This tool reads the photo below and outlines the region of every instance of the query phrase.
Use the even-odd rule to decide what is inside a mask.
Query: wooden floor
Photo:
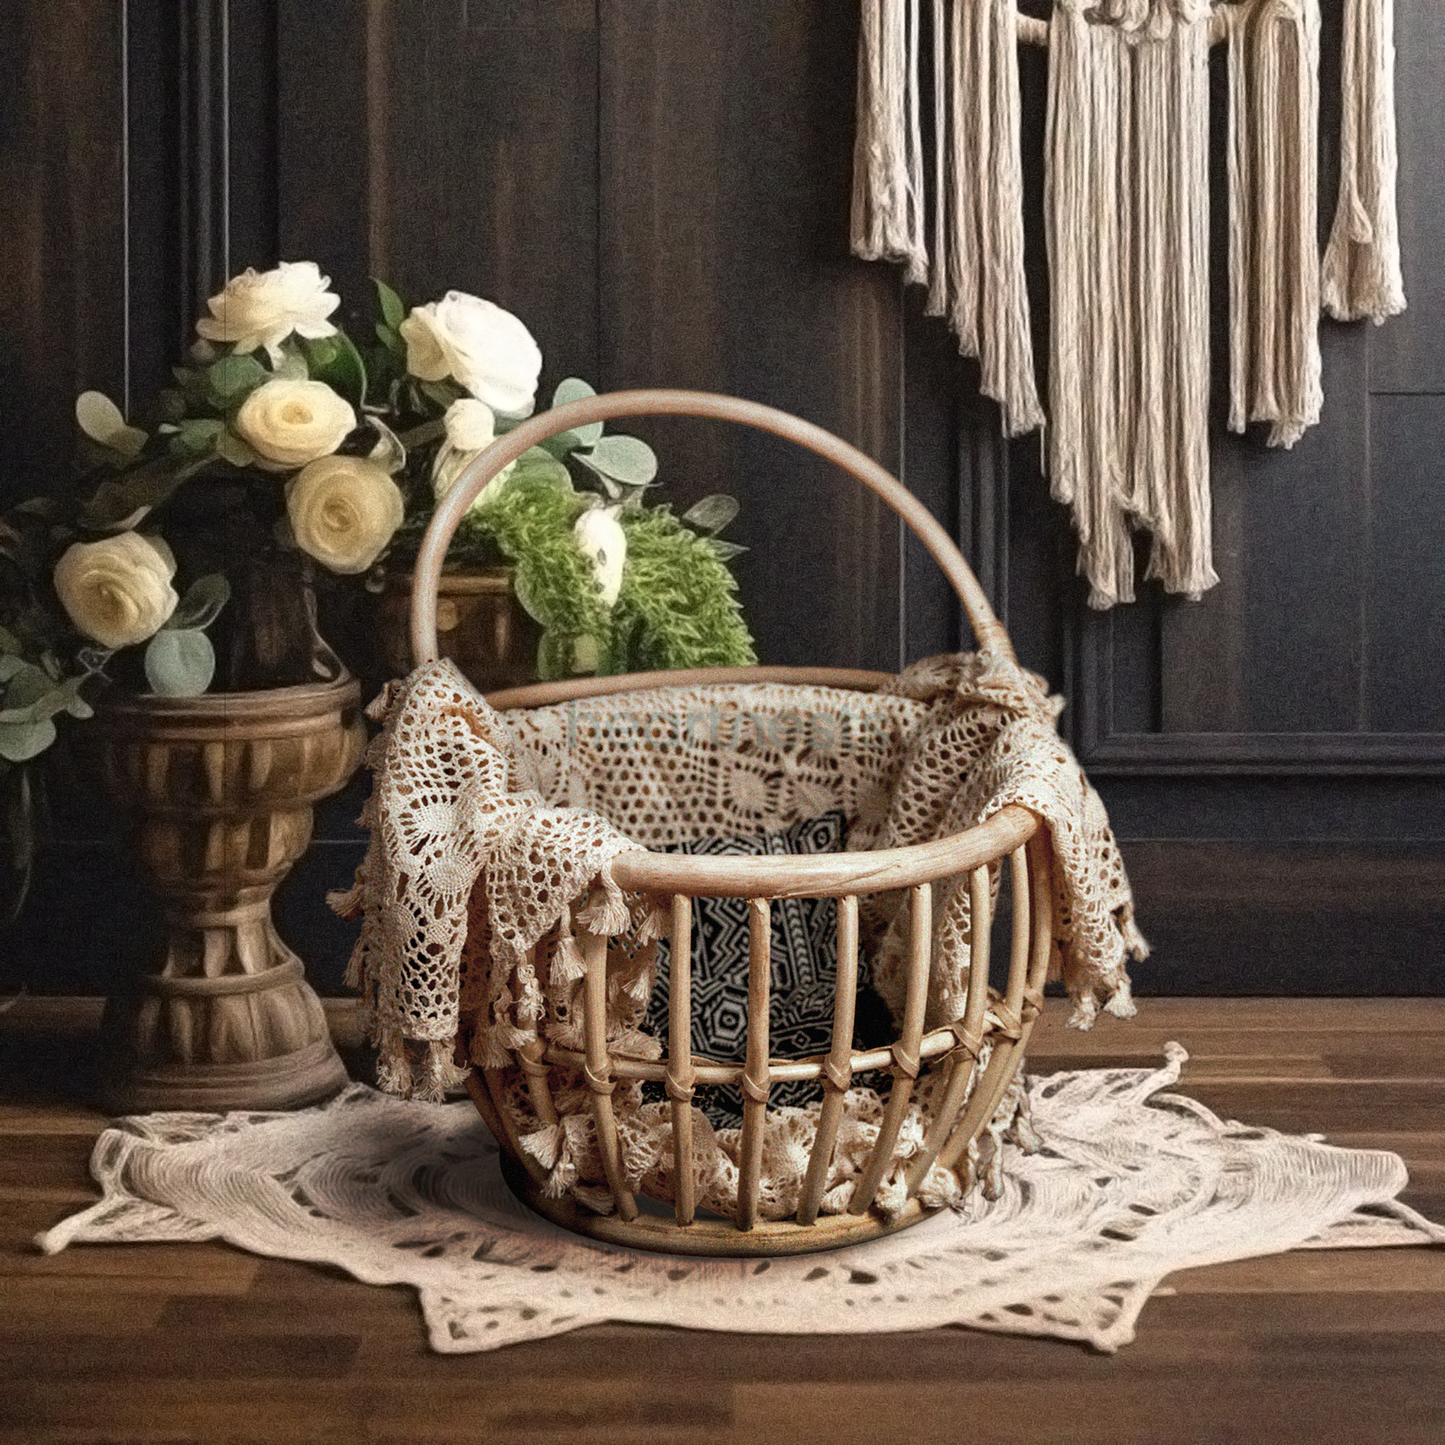
[[[7,1442],[346,1442],[707,1442],[778,1441],[793,1445],[899,1441],[1105,1445],[1145,1442],[1287,1445],[1441,1445],[1445,1440],[1445,1249],[1309,1252],[1182,1273],[1144,1309],[1137,1342],[1111,1358],[1065,1343],[947,1330],[871,1337],[760,1338],[605,1325],[484,1355],[441,1357],[428,1352],[414,1295],[404,1288],[370,1288],[326,1269],[252,1257],[224,1245],[76,1247],[50,1259],[33,1250],[32,1236],[95,1197],[86,1160],[103,1118],[85,1105],[97,1012],[90,1001],[26,1000],[0,1018],[0,1440]],[[1445,1219],[1445,1001],[1146,1000],[1132,1025],[1106,1020],[1091,1036],[1067,1032],[1053,1003],[1032,1051],[1035,1071],[1103,1063],[1155,1064],[1169,1038],[1191,1051],[1184,1089],[1225,1116],[1402,1153],[1412,1172],[1407,1200],[1432,1218]]]

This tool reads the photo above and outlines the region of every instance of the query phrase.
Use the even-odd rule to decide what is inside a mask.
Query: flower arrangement
[[[75,479],[0,516],[0,825],[22,872],[33,848],[35,796],[29,765],[56,740],[58,719],[87,717],[98,685],[108,679],[167,696],[274,686],[338,677],[342,666],[316,629],[315,583],[328,576],[379,586],[384,565],[408,562],[436,502],[494,437],[532,413],[542,368],[541,350],[521,320],[490,301],[457,291],[409,309],[393,289],[377,280],[374,333],[360,345],[332,320],[341,300],[314,262],[302,261],[238,275],[211,298],[185,362],[138,426],[101,392],[85,391],[75,404],[83,464]],[[514,567],[516,596],[543,628],[538,675],[751,662],[755,658],[726,563],[738,550],[716,536],[737,511],[730,498],[708,497],[681,518],[644,500],[656,481],[657,458],[642,441],[597,426],[569,433],[525,454],[483,491],[458,532],[448,564],[506,563]],[[554,403],[591,393],[585,382],[568,377],[555,389]]]

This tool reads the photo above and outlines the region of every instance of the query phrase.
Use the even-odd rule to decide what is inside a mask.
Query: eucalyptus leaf
[[[683,515],[682,520],[705,534],[712,535],[722,530],[734,520],[740,509],[736,499],[726,494],[712,494],[701,499]]]
[[[0,711],[0,721],[16,722],[32,720],[32,709],[54,689],[54,681],[44,669],[22,658],[18,666],[8,666],[5,681],[4,704]]]
[[[203,629],[211,623],[231,598],[231,585],[223,574],[213,573],[200,577],[190,586],[166,625],[167,630]]]
[[[270,373],[253,356],[232,354],[221,357],[207,368],[206,379],[210,392],[220,405],[227,406],[239,400],[270,378]]]
[[[553,407],[596,395],[595,388],[581,378],[567,377],[558,385],[552,399]],[[604,423],[598,422],[572,429],[566,434],[576,438],[575,446],[594,447],[604,433]]]
[[[214,418],[187,419],[181,423],[172,442],[172,449],[192,457],[207,456],[215,450],[217,441],[224,429],[224,423]]]
[[[197,696],[205,692],[215,672],[215,654],[211,642],[204,632],[194,629],[158,631],[147,647],[144,658],[146,677],[153,691],[164,696],[186,697]]]
[[[514,481],[524,478],[543,480],[565,491],[574,491],[571,475],[563,464],[542,447],[534,447],[523,453],[514,465],[509,478]]]
[[[60,509],[54,497],[40,496],[25,500],[12,508],[12,514],[22,516],[33,516],[43,520],[49,520],[55,517]]]
[[[576,453],[583,445],[582,439],[576,430],[566,430],[543,439],[539,444],[541,448],[560,461]]]
[[[215,438],[215,453],[229,464],[239,468],[246,468],[254,465],[257,459],[256,454],[247,443],[228,429],[223,429]]]
[[[79,698],[79,690],[87,679],[83,677],[68,678],[59,684],[40,668],[28,668],[11,679],[5,691],[5,706],[0,709],[0,725],[23,725],[47,720],[64,711],[74,714],[74,706]]]
[[[91,390],[83,392],[78,396],[75,405],[76,421],[83,433],[97,443],[126,457],[133,457],[141,451],[147,440],[146,433],[127,424],[118,406],[101,392]]]
[[[205,406],[209,399],[209,384],[205,370],[177,366],[172,368],[172,374],[183,397],[188,405]]]
[[[22,645],[18,637],[12,631],[0,626],[0,669],[15,658],[22,650]],[[5,673],[0,670],[0,680],[4,679]]]
[[[57,731],[54,723],[49,718],[36,721],[18,723],[0,722],[0,757],[13,763],[25,762],[37,756],[48,748],[56,739]]]
[[[377,294],[379,306],[386,325],[394,330],[398,329],[406,314],[406,307],[398,293],[390,286],[378,278],[372,278]]]
[[[610,478],[626,486],[647,486],[654,480],[658,467],[657,458],[651,447],[637,438],[626,436],[603,436],[589,452],[577,452],[574,457],[604,478]]]
[[[126,425],[124,417],[116,403],[99,391],[88,390],[79,394],[75,401],[74,410],[77,423],[85,434],[102,443],[115,431]]]

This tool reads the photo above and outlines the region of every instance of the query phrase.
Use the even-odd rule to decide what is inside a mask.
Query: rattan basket
[[[957,1170],[1021,1069],[1027,1036],[1040,1007],[1052,942],[1053,859],[1046,830],[1030,811],[1011,805],[977,827],[919,846],[821,856],[709,857],[648,851],[622,853],[612,865],[619,886],[665,903],[669,915],[672,968],[669,1033],[663,1058],[651,1060],[610,1052],[606,1034],[608,939],[578,932],[585,961],[583,1051],[537,1045],[507,1068],[473,1069],[466,1087],[500,1142],[508,1183],[532,1208],[569,1229],[616,1244],[685,1254],[758,1255],[801,1253],[857,1242],[910,1224],[928,1212],[915,1195],[935,1163]],[[684,415],[736,421],[787,438],[838,464],[880,497],[916,533],[956,590],[980,647],[1012,658],[1012,646],[962,555],[932,515],[884,469],[838,437],[786,413],[733,398],[689,391],[643,390],[583,398],[533,418],[503,436],[479,457],[438,507],[417,558],[411,624],[413,656],[418,665],[437,658],[436,593],[444,554],[461,516],[488,481],[530,447],[568,429],[629,416]],[[837,899],[837,968],[831,1050],[800,1060],[769,1055],[770,900],[801,897]],[[748,1023],[745,1061],[725,1065],[694,1056],[691,1047],[689,931],[694,897],[746,898],[749,918]],[[563,1068],[586,1077],[613,1212],[600,1213],[542,1194],[540,1168],[524,1150],[502,1098],[520,1072],[539,1121],[556,1122],[550,1071]],[[887,890],[906,893],[908,962],[905,1014],[889,1046],[862,1051],[852,1048],[859,954],[858,897]],[[824,1097],[799,1205],[789,1220],[759,1218],[759,1181],[770,1086],[782,1080],[820,1080]],[[667,1208],[634,1195],[626,1174],[611,1097],[618,1080],[651,1080],[666,1085],[673,1126],[675,1197]],[[766,681],[873,690],[886,675],[829,669],[759,667],[583,679],[514,689],[487,698],[497,708],[532,707],[662,686]],[[691,1170],[694,1089],[707,1084],[736,1084],[744,1098],[736,1207],[730,1219],[699,1213]],[[935,886],[967,874],[975,941],[964,1012],[945,1026],[924,1031]],[[867,1071],[891,1071],[892,1081],[875,1146],[843,1213],[818,1212],[851,1079]],[[941,1069],[945,1078],[926,1123],[924,1150],[909,1163],[907,1208],[888,1219],[872,1208],[922,1069]],[[1006,979],[989,987],[990,868],[1006,868],[1011,883],[1011,932]]]

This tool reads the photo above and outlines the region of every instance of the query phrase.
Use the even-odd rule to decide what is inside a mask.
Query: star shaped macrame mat
[[[867,1244],[795,1258],[726,1260],[648,1254],[594,1243],[542,1221],[511,1195],[500,1174],[497,1145],[469,1103],[419,1105],[354,1084],[324,1106],[292,1113],[160,1114],[123,1119],[98,1139],[91,1166],[105,1197],[38,1238],[46,1252],[83,1244],[223,1239],[255,1254],[337,1265],[365,1283],[415,1286],[434,1349],[446,1352],[480,1351],[608,1320],[765,1333],[863,1333],[955,1326],[1082,1340],[1109,1352],[1130,1341],[1144,1300],[1176,1269],[1300,1248],[1442,1244],[1445,1231],[1397,1200],[1407,1172],[1395,1153],[1334,1148],[1318,1140],[1222,1121],[1200,1104],[1173,1092],[1186,1052],[1172,1043],[1162,1068],[1087,1070],[1030,1078],[1030,1098],[1043,1150],[1030,1156],[1008,1145],[999,1199],[982,1199]]]

